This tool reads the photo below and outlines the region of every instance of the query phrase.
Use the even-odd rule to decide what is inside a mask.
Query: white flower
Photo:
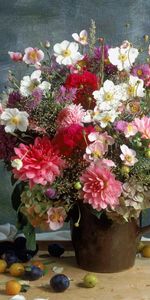
[[[109,124],[107,123],[111,123],[109,122],[113,123],[116,118],[119,114],[119,112],[116,112],[113,108],[112,110],[103,112],[99,112],[99,114],[97,113],[93,118],[93,120],[99,122],[101,127],[104,128]]]
[[[129,148],[124,144],[121,146],[120,146],[122,153],[120,156],[121,160],[123,161],[125,165],[129,166],[133,166],[138,160],[136,157],[136,151],[133,150]]]
[[[63,41],[63,42],[55,44],[53,48],[54,50],[54,54],[56,57],[56,61],[58,64],[69,65],[76,64],[79,60],[83,59],[83,55],[81,55],[78,51],[79,46],[78,45],[76,42],[70,42],[66,40]]]
[[[88,43],[87,39],[88,37],[87,31],[86,30],[82,30],[79,35],[77,33],[73,33],[72,36],[74,39],[74,40],[83,45],[87,45]]]
[[[31,95],[33,95],[32,94],[36,87],[40,88],[43,92],[43,94],[47,92],[51,87],[51,84],[49,82],[45,81],[41,82],[42,78],[41,77],[41,72],[40,70],[36,70],[30,75],[32,76],[24,76],[22,80],[21,81],[20,88],[20,92],[23,96],[27,97]]]
[[[100,90],[94,91],[93,94],[94,98],[96,99],[97,103],[98,106],[101,111],[111,110],[113,108],[117,108],[120,100],[122,99],[122,91],[121,87],[118,86],[120,85],[114,85],[114,83],[110,80],[106,80],[104,83],[103,87],[100,88]]]
[[[138,78],[138,77],[131,75],[130,74],[129,80],[129,84],[127,86],[127,93],[129,98],[138,97],[144,97],[145,93],[144,94],[145,89],[143,87],[144,83],[143,80]]]
[[[15,160],[11,161],[11,165],[12,167],[18,169],[16,170],[20,170],[22,168],[23,164],[21,159],[13,159]]]
[[[5,131],[11,133],[12,133],[17,129],[23,132],[25,132],[27,129],[29,123],[28,121],[28,117],[29,117],[28,113],[24,111],[20,111],[16,108],[6,108],[0,116],[1,124],[4,125],[5,125]]]
[[[136,57],[137,58],[139,51],[138,53],[138,49],[132,47],[130,43],[127,40],[126,43],[122,44],[120,48],[118,47],[114,48],[110,48],[108,51],[108,57],[110,61],[113,65],[117,66],[118,70],[120,71],[124,70],[123,69],[128,71],[132,66],[135,61]]]

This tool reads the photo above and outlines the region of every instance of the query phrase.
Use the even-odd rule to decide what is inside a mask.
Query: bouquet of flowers
[[[24,232],[28,240],[28,245],[33,244],[35,228],[39,227],[45,230],[59,230],[69,218],[71,209],[79,203],[86,203],[93,214],[100,218],[102,213],[107,214],[108,218],[117,220],[119,222],[128,222],[133,218],[138,219],[140,212],[150,206],[149,191],[150,173],[150,72],[148,41],[144,43],[147,47],[147,62],[138,62],[140,51],[128,41],[124,41],[120,46],[112,46],[105,44],[104,38],[96,38],[94,21],[88,35],[86,30],[72,34],[73,41],[65,41],[55,44],[52,48],[48,41],[40,45],[41,49],[29,47],[22,52],[9,52],[10,58],[18,64],[22,63],[28,67],[25,75],[20,82],[13,73],[9,73],[9,87],[1,97],[0,112],[0,155],[11,172],[14,189],[12,196],[12,204],[18,215],[18,228]],[[80,217],[75,226],[79,225]]]

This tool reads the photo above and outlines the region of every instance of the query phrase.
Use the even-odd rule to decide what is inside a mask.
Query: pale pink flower
[[[127,138],[131,136],[133,136],[138,132],[137,128],[134,124],[133,122],[129,122],[131,123],[127,123],[125,127],[124,132],[125,137],[127,137]]]
[[[1,103],[0,104],[0,114],[2,114],[4,110]]]
[[[44,52],[41,50],[37,48],[35,48],[29,47],[25,49],[25,53],[23,57],[23,61],[27,64],[31,64],[36,65],[36,64],[38,65],[44,58]]]
[[[85,111],[81,105],[82,104],[75,105],[77,104],[72,104],[70,105],[69,105],[60,111],[57,118],[56,123],[59,129],[67,127],[73,124],[83,125],[82,124],[83,118],[85,114]]]
[[[101,159],[101,164],[104,165],[109,168],[116,167],[116,165],[112,160],[106,159],[102,158],[104,159]]]
[[[62,207],[50,207],[48,211],[47,212],[48,218],[47,222],[49,226],[50,230],[57,230],[64,226],[64,221],[67,215],[65,209]]]
[[[123,161],[125,165],[129,166],[133,166],[138,160],[136,157],[136,151],[135,151],[132,149],[128,148],[128,146],[127,146],[124,144],[120,146],[122,153],[120,156],[121,160]]]
[[[88,203],[95,209],[99,211],[108,207],[112,207],[113,208],[118,205],[119,200],[117,199],[120,197],[122,190],[122,184],[120,181],[116,180],[114,174],[112,174],[108,168],[103,165],[101,165],[101,161],[96,162],[98,163],[94,163],[89,166],[85,171],[80,178],[81,182],[83,185],[83,201],[84,203]]]
[[[146,139],[150,139],[150,117],[145,116],[140,119],[138,118],[135,118],[134,123],[137,128],[138,131],[142,134],[142,138]]]
[[[16,62],[22,61],[23,56],[22,53],[18,52],[13,52],[9,51],[8,54],[9,54],[11,59]]]
[[[102,142],[98,140],[97,140],[91,144],[90,145],[86,147],[86,152],[83,157],[85,160],[89,162],[98,160],[99,159],[105,154],[105,148],[103,143],[102,145]]]

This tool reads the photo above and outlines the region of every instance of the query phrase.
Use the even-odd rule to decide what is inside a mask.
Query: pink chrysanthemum
[[[44,138],[37,137],[39,138],[36,138],[33,145],[31,143],[28,147],[28,145],[20,144],[19,147],[14,149],[17,156],[16,156],[11,159],[21,159],[23,164],[22,168],[20,170],[14,169],[13,170],[15,177],[20,179],[21,181],[25,181],[29,180],[29,184],[31,188],[32,187],[36,184],[46,185],[48,183],[52,184],[56,177],[60,175],[61,170],[64,168],[65,164],[63,160],[61,158],[58,152],[52,144],[48,137],[42,137]]]
[[[73,124],[75,124],[82,125],[82,121],[85,114],[85,111],[81,105],[82,104],[77,105],[75,104],[71,104],[66,107],[59,112],[56,122],[58,127],[61,128],[67,127]]]
[[[83,196],[84,200],[83,201],[84,203],[88,203],[95,209],[99,211],[108,207],[114,208],[114,207],[118,205],[118,198],[120,197],[122,190],[122,186],[121,182],[115,179],[115,177],[107,167],[105,167],[99,160],[99,162],[94,164],[94,163],[90,165],[82,175],[80,179],[83,184]]]
[[[142,134],[142,138],[146,139],[150,139],[150,117],[144,116],[143,118],[139,119],[140,118],[135,118],[134,123],[134,124],[137,128],[140,133]]]

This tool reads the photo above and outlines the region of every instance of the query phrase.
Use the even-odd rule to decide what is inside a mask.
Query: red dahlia
[[[74,102],[76,104],[80,104],[86,109],[93,109],[95,106],[95,100],[92,94],[93,92],[99,88],[98,85],[98,79],[95,74],[92,73],[87,71],[84,71],[84,72],[80,74],[78,73],[74,73],[69,75],[66,80],[65,85],[65,87],[70,88],[77,88],[77,90]]]

